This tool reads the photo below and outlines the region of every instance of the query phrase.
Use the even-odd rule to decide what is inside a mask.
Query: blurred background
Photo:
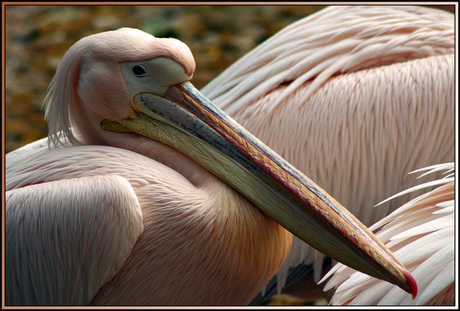
[[[125,27],[138,28],[159,37],[174,37],[186,43],[190,48],[196,60],[197,68],[192,83],[199,89],[243,55],[286,26],[323,8],[323,6],[305,6],[301,5],[281,6],[230,6],[226,5],[202,6],[198,5],[180,6],[169,5],[165,6],[85,5],[74,6],[24,5],[5,5],[5,84],[4,107],[6,115],[5,120],[5,153],[48,135],[42,104],[48,86],[62,57],[71,45],[85,36],[104,31]],[[306,300],[287,295],[278,295],[267,303],[277,305],[294,305],[325,304],[326,300]],[[300,285],[298,290],[304,292],[305,288]],[[452,6],[444,9],[453,10]]]
[[[25,5],[6,5],[5,10],[5,111],[5,153],[9,152],[26,144],[47,136],[48,131],[42,107],[47,88],[62,57],[72,44],[85,36],[104,31],[125,27],[138,28],[159,37],[174,37],[186,43],[190,48],[196,60],[197,68],[192,83],[199,89],[247,52],[284,27],[322,8],[318,6],[158,6],[129,6],[91,5],[69,6]],[[291,296],[281,295],[271,300],[268,304],[281,305],[312,304],[316,302],[297,299]]]
[[[192,83],[199,89],[243,55],[286,26],[322,8],[321,6],[183,6],[129,6],[91,5],[69,6],[25,5],[6,5],[5,10],[5,104],[5,153],[9,152],[26,144],[47,136],[48,131],[42,107],[47,88],[62,57],[72,44],[85,36],[104,31],[125,27],[138,28],[159,37],[174,37],[186,43],[190,48],[196,60],[197,68]],[[327,301],[307,301],[286,295],[279,295],[267,303],[274,305],[287,305],[323,304]]]
[[[5,110],[6,114],[5,152],[11,151],[26,144],[47,136],[47,125],[44,119],[44,112],[41,107],[49,84],[60,60],[70,46],[84,36],[121,27],[131,27],[138,28],[159,37],[174,37],[186,43],[190,48],[196,60],[197,68],[192,83],[199,89],[247,52],[286,26],[322,8],[318,6],[202,6],[195,5],[185,6],[128,6],[92,5],[70,6],[24,5],[6,5],[5,10],[5,46],[6,50],[5,71]]]

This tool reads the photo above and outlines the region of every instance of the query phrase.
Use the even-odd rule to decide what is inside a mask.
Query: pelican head
[[[70,128],[89,133],[84,137],[91,137],[100,131],[93,129],[94,124],[99,125],[102,119],[120,120],[126,117],[130,109],[130,102],[132,97],[139,92],[149,92],[160,95],[171,85],[191,79],[195,70],[195,61],[188,46],[176,39],[159,39],[137,29],[127,28],[122,28],[118,30],[100,33],[82,38],[69,49],[61,61],[47,93],[44,103],[52,142],[59,143],[59,136],[64,140],[68,139],[73,145],[79,142]],[[141,70],[150,70],[143,74]],[[166,67],[172,65],[171,69]]]
[[[208,100],[190,83],[195,69],[195,63],[191,52],[185,44],[175,39],[160,39],[136,29],[122,28],[115,31],[110,31],[85,37],[72,46],[63,58],[58,68],[45,101],[51,141],[56,145],[65,144],[95,144],[110,145],[127,149],[146,155],[151,155],[156,143],[167,145],[183,153],[227,183],[254,205],[285,228],[323,253],[360,271],[395,284],[415,296],[416,290],[415,281],[388,249],[363,225],[350,213],[318,186],[261,142]]]

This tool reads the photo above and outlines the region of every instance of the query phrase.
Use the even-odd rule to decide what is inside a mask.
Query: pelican
[[[413,300],[407,300],[404,294],[351,269],[339,264],[333,267],[321,281],[330,278],[324,289],[329,290],[335,288],[330,304],[371,305],[455,305],[454,239],[454,163],[438,164],[418,171],[427,170],[427,174],[442,170],[447,175],[438,180],[419,185],[407,190],[409,192],[438,184],[437,188],[414,199],[399,208],[370,227],[375,232],[377,237],[387,245],[409,270],[419,282],[419,295]]]
[[[412,6],[330,6],[288,26],[245,55],[204,87],[201,92],[275,151],[308,176],[350,210],[360,221],[369,226],[383,218],[403,204],[421,194],[422,189],[388,201],[377,208],[372,207],[394,194],[425,182],[408,173],[434,164],[454,161],[455,122],[454,15],[437,9]],[[282,267],[254,303],[285,290],[306,273],[314,271],[314,281],[319,281],[322,273],[323,256],[295,237],[292,248]],[[438,174],[423,177],[437,179]]]
[[[159,39],[138,29],[122,28],[85,37],[73,45],[61,60],[44,101],[49,125],[49,137],[17,149],[6,156],[5,263],[5,305],[237,305],[249,303],[277,271],[288,253],[293,237],[285,228],[324,253],[359,270],[397,285],[415,297],[417,288],[411,275],[371,232],[333,198],[209,101],[190,82],[196,67],[193,56],[185,44],[175,39]]]

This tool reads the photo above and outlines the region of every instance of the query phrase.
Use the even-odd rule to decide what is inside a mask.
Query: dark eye
[[[146,74],[146,72],[144,68],[142,68],[144,67],[140,65],[136,65],[132,67],[132,72],[137,76],[142,76]]]

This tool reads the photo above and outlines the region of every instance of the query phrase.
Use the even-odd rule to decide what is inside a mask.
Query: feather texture
[[[422,190],[385,202],[377,210],[372,207],[394,194],[432,179],[438,178],[440,174],[432,174],[419,179],[408,173],[423,167],[454,160],[455,97],[454,86],[454,15],[431,8],[404,6],[331,6],[288,26],[245,55],[202,89],[205,95],[287,160],[310,177],[368,226],[374,223],[419,194]],[[323,256],[314,250],[312,255],[297,248],[309,246],[294,242],[292,252],[273,281],[284,285],[300,254],[304,254],[302,265],[315,264],[315,281],[320,279]]]
[[[322,281],[329,279],[324,290],[336,288],[330,304],[378,305],[417,305],[434,304],[453,305],[455,300],[453,290],[455,278],[454,267],[454,201],[455,193],[453,176],[438,180],[442,184],[435,189],[412,200],[369,228],[376,232],[376,236],[387,245],[408,269],[417,281],[419,289],[419,295],[413,300],[405,293],[384,283],[368,277],[345,266],[338,264],[331,269]],[[448,173],[453,174],[454,163],[440,165],[430,172],[440,169],[448,169]],[[424,187],[430,187],[430,182],[410,189],[411,192]]]

